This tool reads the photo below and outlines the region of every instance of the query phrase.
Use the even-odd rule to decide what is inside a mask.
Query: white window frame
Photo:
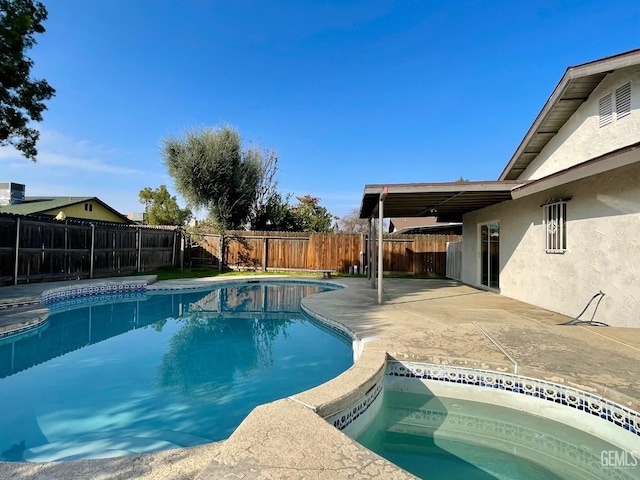
[[[565,253],[567,250],[567,232],[566,228],[567,212],[567,204],[568,200],[558,200],[552,199],[543,205],[543,221],[545,240],[545,253]]]

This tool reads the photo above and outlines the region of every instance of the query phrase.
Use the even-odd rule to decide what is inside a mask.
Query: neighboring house
[[[493,182],[469,182],[465,185],[445,184],[365,185],[361,217],[375,216],[380,208],[387,215],[408,216],[430,211],[441,219],[463,219],[462,282],[491,290],[515,299],[574,317],[581,313],[592,297],[601,291],[606,295],[592,303],[580,320],[588,320],[595,314],[594,320],[611,325],[640,327],[640,49],[568,68],[497,181]]]
[[[127,218],[133,222],[139,225],[143,225],[147,222],[145,222],[146,218],[145,219],[146,215],[144,212],[133,212],[135,213],[131,213],[127,214]]]
[[[129,224],[133,222],[97,198],[93,197],[29,197],[25,195],[25,185],[9,182],[1,182],[0,187],[0,213],[9,213],[19,215],[39,215],[55,217],[62,220],[69,219],[91,220],[115,223]]]
[[[431,217],[413,217],[391,218],[389,224],[389,233],[394,235],[407,234],[433,234],[462,235],[462,222],[438,222],[436,217]]]

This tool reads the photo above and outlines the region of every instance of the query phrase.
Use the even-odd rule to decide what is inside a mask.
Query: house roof
[[[514,180],[518,178],[541,151],[566,122],[587,99],[590,95],[607,75],[618,69],[640,64],[640,48],[631,51],[580,65],[567,68],[562,78],[545,104],[500,176],[498,180]]]
[[[512,198],[517,199],[585,178],[627,166],[640,163],[640,141],[633,144],[607,153],[536,180],[533,180],[512,190]]]
[[[54,210],[61,210],[67,207],[91,201],[99,204],[103,207],[124,220],[127,223],[131,223],[131,220],[103,202],[96,197],[26,197],[24,202],[10,205],[0,206],[0,212],[21,215],[33,215],[42,214]]]
[[[525,183],[521,181],[485,181],[479,182],[423,183],[380,185],[365,185],[360,214],[360,218],[369,218],[377,212],[379,199],[382,195],[384,200],[383,213],[384,217],[414,217],[437,216],[439,221],[462,221],[462,215],[469,212],[511,199],[511,190]]]
[[[399,184],[387,185],[365,185],[359,218],[369,218],[376,214],[380,197],[384,197],[383,216],[388,217],[410,217],[437,216],[439,221],[461,221],[463,214],[514,198],[518,198],[593,174],[635,162],[631,156],[638,146],[632,145],[536,181],[517,180],[529,165],[567,121],[588,98],[606,76],[618,69],[640,64],[640,48],[628,52],[568,68],[520,144],[497,181],[473,182]]]

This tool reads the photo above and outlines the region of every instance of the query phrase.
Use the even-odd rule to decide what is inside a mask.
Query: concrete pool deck
[[[449,280],[384,279],[384,305],[377,305],[377,293],[364,278],[336,278],[333,282],[346,285],[346,289],[313,295],[304,299],[303,305],[313,313],[345,325],[363,342],[363,354],[353,367],[335,379],[315,389],[256,408],[227,440],[198,447],[109,459],[40,464],[0,462],[0,478],[35,479],[45,478],[84,479],[191,479],[210,480],[223,478],[266,479],[380,478],[401,479],[414,477],[360,446],[314,413],[333,399],[340,398],[384,366],[387,355],[394,359],[456,365],[510,372],[568,385],[601,395],[636,410],[640,408],[640,329],[560,325],[571,318]],[[42,292],[62,284],[45,283],[0,288],[0,305],[36,302]],[[41,313],[42,308],[32,305],[0,310],[0,327],[28,321]],[[181,280],[152,283],[147,290],[199,287],[221,281],[246,280],[248,277]],[[132,279],[153,281],[152,277],[128,277]],[[123,281],[119,278],[93,281]]]

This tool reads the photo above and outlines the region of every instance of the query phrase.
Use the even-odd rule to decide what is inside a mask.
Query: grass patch
[[[241,276],[260,275],[276,275],[299,276],[317,276],[321,277],[321,275],[302,271],[298,272],[274,271],[269,271],[265,272],[260,270],[255,271],[249,270],[240,271],[229,269],[218,270],[218,268],[204,267],[184,268],[184,269],[169,267],[162,268],[138,273],[138,275],[157,275],[157,280],[160,281],[164,280],[183,279],[213,277]]]

